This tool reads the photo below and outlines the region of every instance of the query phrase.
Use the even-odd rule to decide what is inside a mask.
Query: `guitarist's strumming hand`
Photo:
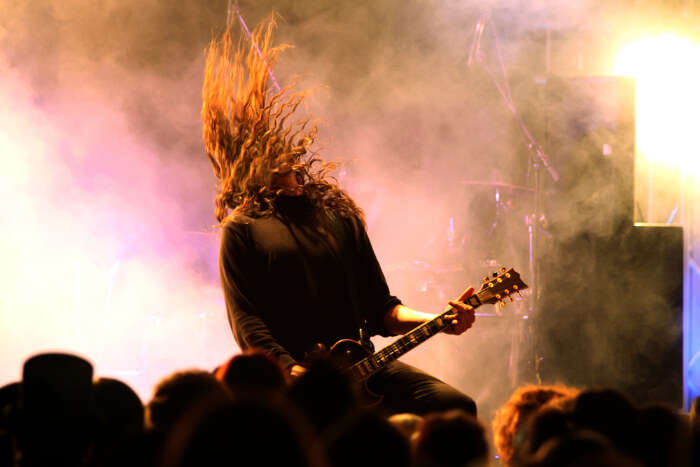
[[[464,303],[464,301],[474,293],[474,287],[469,287],[463,292],[457,300],[449,301],[449,305],[448,309],[453,309],[452,313],[445,316],[452,323],[443,332],[450,334],[458,335],[463,333],[472,326],[475,320],[475,311],[473,307]]]

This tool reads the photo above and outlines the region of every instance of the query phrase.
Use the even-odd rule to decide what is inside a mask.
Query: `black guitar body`
[[[344,339],[335,343],[330,349],[332,359],[338,363],[343,368],[349,368],[353,365],[373,355],[372,351],[357,341],[349,339]],[[363,406],[375,406],[381,403],[383,396],[376,394],[368,387],[367,380],[362,380],[361,383],[360,399]]]

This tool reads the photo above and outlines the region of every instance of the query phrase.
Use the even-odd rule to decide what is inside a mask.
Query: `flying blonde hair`
[[[310,91],[294,91],[296,80],[275,93],[269,86],[271,72],[279,54],[290,46],[273,44],[273,34],[276,24],[273,16],[255,28],[249,40],[241,36],[235,48],[231,23],[220,37],[212,40],[207,50],[203,89],[202,120],[205,149],[219,182],[215,202],[215,216],[221,224],[231,212],[256,217],[273,214],[275,210],[275,200],[282,192],[273,188],[273,176],[293,170],[303,187],[303,193],[315,206],[327,208],[339,216],[363,218],[362,211],[328,174],[338,165],[325,162],[310,148],[317,136],[317,126],[309,124],[311,119],[294,121],[294,113]]]

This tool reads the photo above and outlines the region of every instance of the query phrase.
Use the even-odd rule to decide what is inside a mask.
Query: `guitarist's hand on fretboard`
[[[461,334],[470,328],[471,328],[475,320],[475,311],[473,307],[463,302],[474,293],[474,287],[469,287],[462,293],[458,299],[449,302],[449,307],[447,308],[453,311],[445,316],[445,318],[450,324],[444,331],[445,333],[457,335]]]

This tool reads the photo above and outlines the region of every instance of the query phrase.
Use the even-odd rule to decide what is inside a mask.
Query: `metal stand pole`
[[[542,208],[540,170],[544,167],[555,183],[559,181],[560,177],[558,172],[551,164],[549,158],[532,134],[517,110],[512,98],[499,46],[499,41],[493,23],[490,29],[494,40],[502,74],[502,85],[498,80],[494,72],[483,59],[480,47],[480,41],[484,28],[490,19],[490,15],[481,15],[475,29],[474,43],[470,52],[469,65],[475,60],[486,71],[518,126],[525,145],[530,154],[530,165],[532,169],[535,196],[533,212],[527,218],[529,245],[528,258],[532,296],[526,314],[521,315],[520,323],[514,327],[512,338],[511,359],[514,370],[511,375],[520,373],[517,368],[518,362],[513,360],[521,356],[520,343],[523,333],[532,336],[530,321],[537,311],[539,294],[538,266],[537,262],[538,234],[539,223],[542,213]],[[539,381],[538,367],[539,361],[535,346],[530,343],[532,347],[527,353],[532,360],[532,369]],[[549,62],[549,50],[545,62]],[[520,382],[512,380],[515,386]]]

